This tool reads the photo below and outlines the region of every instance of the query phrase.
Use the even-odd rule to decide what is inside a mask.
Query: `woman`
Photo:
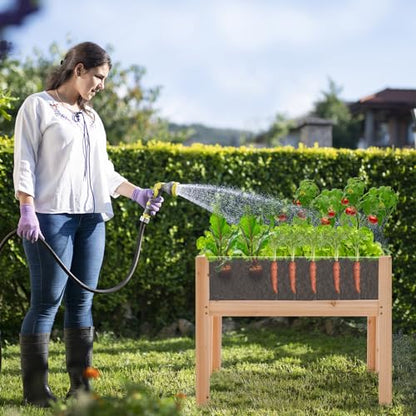
[[[80,389],[89,390],[88,380],[82,376],[84,369],[92,364],[93,324],[91,309],[93,294],[79,287],[62,271],[38,239],[45,239],[72,272],[88,286],[96,288],[104,254],[105,227],[104,222],[113,216],[111,197],[126,196],[144,207],[150,199],[151,214],[155,215],[161,206],[163,198],[152,199],[153,191],[135,186],[115,171],[106,151],[106,135],[101,118],[87,103],[102,89],[111,67],[110,56],[99,46],[88,41],[77,45],[70,49],[59,67],[52,73],[47,82],[45,91],[33,94],[25,100],[18,112],[15,129],[14,185],[16,197],[20,203],[20,219],[18,225],[18,235],[22,237],[30,271],[31,289],[30,307],[22,324],[20,336],[23,393],[25,402],[44,407],[48,406],[51,400],[56,400],[48,385],[48,347],[50,334],[58,308],[63,300],[65,305],[64,326],[64,336],[66,351],[66,364],[70,379],[69,397]]]

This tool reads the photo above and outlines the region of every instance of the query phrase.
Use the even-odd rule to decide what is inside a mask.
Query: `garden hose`
[[[88,286],[77,278],[65,265],[49,244],[42,238],[39,239],[40,243],[44,245],[64,272],[77,284],[84,289],[90,292],[100,294],[106,294],[113,293],[123,288],[131,279],[137,267],[140,255],[143,236],[146,225],[150,220],[150,204],[149,200],[140,219],[137,243],[133,261],[129,271],[127,277],[113,287],[106,289],[95,289]],[[177,182],[171,182],[167,183],[159,182],[153,187],[153,198],[155,198],[163,191],[173,196],[176,196],[176,188],[178,184]],[[17,234],[17,230],[15,229],[7,234],[0,243],[0,254],[7,241]]]
[[[140,221],[139,230],[137,244],[136,249],[131,267],[126,278],[122,281],[113,287],[106,289],[91,288],[81,281],[69,270],[56,253],[48,243],[40,237],[38,241],[43,244],[53,257],[57,263],[66,274],[76,283],[84,289],[90,292],[100,294],[106,294],[113,293],[119,290],[125,286],[131,279],[137,267],[140,255],[142,240],[146,223]],[[0,253],[8,240],[17,234],[17,230],[13,230],[6,235],[0,243]]]

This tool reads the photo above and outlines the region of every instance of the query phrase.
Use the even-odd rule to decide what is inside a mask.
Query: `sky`
[[[34,48],[46,51],[53,41],[64,49],[74,44],[88,40],[112,49],[112,60],[126,67],[134,63],[146,69],[142,82],[144,88],[162,87],[155,105],[160,116],[180,124],[200,123],[212,127],[243,129],[258,132],[268,128],[278,113],[293,118],[305,115],[328,88],[330,78],[341,88],[340,98],[352,102],[386,88],[416,88],[416,0],[144,0],[42,0],[40,11],[26,18],[23,25],[6,29],[2,36],[14,44],[13,56],[22,58],[33,53]],[[0,0],[0,11],[11,4],[13,0]]]

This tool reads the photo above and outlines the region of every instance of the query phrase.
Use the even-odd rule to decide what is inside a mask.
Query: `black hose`
[[[133,261],[127,276],[125,279],[113,287],[106,289],[95,289],[88,286],[77,278],[65,265],[52,248],[45,240],[40,238],[39,240],[48,250],[54,258],[63,271],[75,282],[84,289],[93,293],[102,294],[106,294],[113,293],[123,288],[131,279],[137,267],[140,255],[142,240],[145,228],[145,223],[141,221],[139,226],[139,230],[136,249]],[[6,235],[0,243],[0,253],[8,240],[17,234],[17,230],[13,230]]]

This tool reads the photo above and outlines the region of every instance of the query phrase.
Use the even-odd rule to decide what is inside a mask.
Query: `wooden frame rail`
[[[237,317],[284,316],[308,316],[367,317],[367,368],[378,373],[379,404],[390,404],[392,400],[392,283],[391,279],[392,269],[391,257],[384,256],[379,259],[378,292],[378,299],[372,300],[243,300],[210,300],[209,289],[209,262],[205,256],[196,256],[196,263],[196,398],[197,404],[204,404],[210,399],[210,377],[212,372],[221,369],[222,316]]]

